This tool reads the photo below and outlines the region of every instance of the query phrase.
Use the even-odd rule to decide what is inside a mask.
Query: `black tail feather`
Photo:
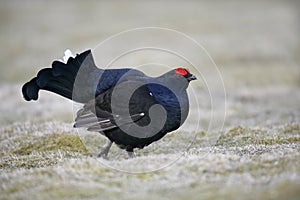
[[[85,59],[92,51],[88,50],[78,55],[74,58],[70,57],[66,64],[59,61],[54,61],[52,64],[52,68],[45,68],[39,71],[36,77],[31,80],[23,85],[22,90],[23,95],[25,100],[29,101],[38,99],[38,93],[40,89],[50,91],[56,93],[69,99],[72,99],[72,95],[73,87],[77,74],[81,66]],[[93,64],[95,62],[92,60]]]
[[[41,70],[40,70],[37,75],[36,80],[36,82],[39,87],[40,88],[44,88],[51,79],[52,77],[52,69],[50,68],[45,68]]]
[[[36,77],[34,78],[30,81],[23,85],[22,90],[23,95],[25,100],[29,101],[32,100],[37,100],[38,98],[38,93],[39,89],[40,89],[36,83]]]

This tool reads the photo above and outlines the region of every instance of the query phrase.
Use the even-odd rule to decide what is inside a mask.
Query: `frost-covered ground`
[[[177,3],[165,2],[122,1],[121,3],[89,1],[84,3],[79,1],[70,2],[2,1],[0,6],[1,44],[0,61],[0,199],[196,199],[298,199],[300,184],[300,65],[299,54],[300,50],[299,3],[295,1],[226,1],[202,2],[194,1]],[[74,110],[71,102],[53,94],[42,92],[41,97],[37,102],[25,102],[22,98],[20,89],[23,83],[31,78],[40,68],[48,66],[54,58],[61,58],[65,49],[70,48],[76,52],[95,47],[98,43],[110,36],[124,30],[144,26],[159,26],[178,30],[187,34],[195,39],[207,49],[220,69],[227,92],[226,118],[223,129],[209,128],[211,107],[204,84],[201,80],[193,83],[189,91],[191,95],[196,94],[199,103],[192,99],[190,116],[182,128],[142,150],[136,150],[137,158],[126,159],[126,153],[113,146],[108,160],[99,159],[94,157],[106,140],[98,134],[72,128]],[[215,91],[213,98],[218,104],[214,106],[215,120],[222,124],[223,109],[222,89],[213,84],[209,86]],[[140,64],[148,59],[138,54],[134,57]],[[124,60],[126,66],[132,62],[130,57]],[[168,57],[158,57],[166,62]],[[192,57],[197,53],[189,52]],[[116,63],[120,67],[123,62]]]

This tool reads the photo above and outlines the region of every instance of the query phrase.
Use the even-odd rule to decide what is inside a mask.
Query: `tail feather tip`
[[[30,81],[24,84],[22,88],[22,92],[23,96],[26,101],[35,100],[39,99],[38,98],[38,95],[39,87],[37,86],[35,78]]]

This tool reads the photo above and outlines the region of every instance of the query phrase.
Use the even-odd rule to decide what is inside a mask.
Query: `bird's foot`
[[[134,151],[127,151],[128,157],[129,158],[133,158],[137,156],[135,154]]]
[[[108,151],[106,149],[102,149],[102,151],[98,154],[97,155],[98,158],[102,157],[103,158],[107,160],[108,160]]]
[[[112,147],[112,143],[108,138],[106,142],[106,143],[102,148],[101,152],[97,155],[98,158],[101,157],[105,159],[108,159],[108,155],[111,145]]]

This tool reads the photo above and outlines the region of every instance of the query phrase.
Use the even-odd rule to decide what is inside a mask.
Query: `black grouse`
[[[90,131],[99,132],[108,138],[108,139],[98,156],[107,157],[110,148],[113,142],[117,144],[120,148],[125,149],[130,157],[134,156],[134,148],[142,148],[160,139],[168,133],[177,129],[181,126],[186,119],[189,111],[189,101],[186,89],[191,81],[197,79],[187,68],[178,68],[170,71],[158,77],[150,77],[138,70],[129,68],[119,69],[101,69],[96,66],[90,49],[80,54],[77,54],[75,58],[69,57],[66,63],[57,60],[52,63],[52,68],[45,68],[39,71],[36,77],[23,85],[22,92],[26,101],[37,100],[39,89],[50,91],[77,102],[84,104],[82,108],[78,111],[74,126],[75,128],[84,127]]]

